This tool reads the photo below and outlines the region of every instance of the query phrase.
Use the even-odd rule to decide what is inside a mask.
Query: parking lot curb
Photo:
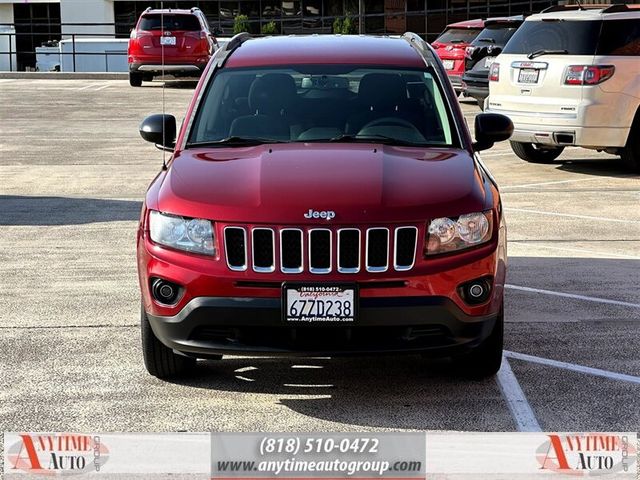
[[[0,72],[0,79],[56,79],[67,80],[71,79],[78,80],[124,80],[128,79],[128,73],[120,72]]]

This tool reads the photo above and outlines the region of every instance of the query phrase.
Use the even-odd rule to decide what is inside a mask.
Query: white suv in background
[[[487,102],[488,112],[501,113],[511,118],[515,127],[511,142],[514,153],[528,162],[550,163],[560,155],[565,146],[577,146],[619,155],[633,170],[640,171],[640,5],[613,5],[608,7],[590,8],[571,5],[551,7],[538,14],[530,16],[512,37],[490,68],[490,95]]]

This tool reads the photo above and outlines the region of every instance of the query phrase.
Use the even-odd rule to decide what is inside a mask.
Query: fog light
[[[473,305],[481,304],[487,301],[491,293],[492,278],[486,277],[467,282],[459,287],[459,292],[466,303]]]
[[[177,300],[180,293],[180,287],[173,283],[169,282],[165,280],[156,278],[157,279],[152,279],[152,294],[155,299],[159,302],[163,304],[169,305],[173,305]]]

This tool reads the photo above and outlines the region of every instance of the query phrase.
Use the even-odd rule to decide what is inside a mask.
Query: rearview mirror
[[[494,143],[506,140],[510,138],[514,129],[512,121],[504,115],[491,113],[481,113],[476,116],[475,121],[475,135],[476,141],[473,145],[473,149],[476,151],[486,150],[492,147]]]
[[[172,151],[175,147],[176,133],[176,120],[173,115],[165,114],[155,114],[147,117],[142,121],[139,127],[139,132],[142,138],[147,141],[155,144],[158,148]]]

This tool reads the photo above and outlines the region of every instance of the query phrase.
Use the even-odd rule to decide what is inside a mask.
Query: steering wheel
[[[373,127],[385,125],[387,126],[392,125],[408,128],[417,132],[417,128],[410,122],[406,120],[400,118],[392,117],[383,117],[369,122],[362,127],[360,131]]]

